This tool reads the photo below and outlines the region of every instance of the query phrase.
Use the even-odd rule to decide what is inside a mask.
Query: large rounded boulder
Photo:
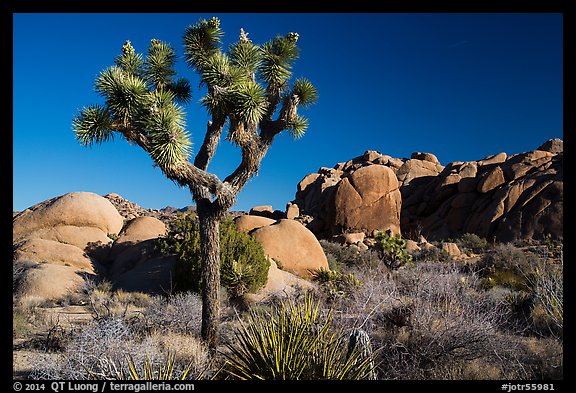
[[[312,232],[300,223],[296,221],[287,219],[282,219],[271,225],[263,226],[249,233],[262,245],[266,255],[274,260],[281,269],[305,278],[311,277],[314,271],[322,269],[329,270],[327,259],[320,244]]]
[[[388,167],[381,165],[371,165],[360,168],[338,183],[331,202],[328,206],[328,226],[334,233],[355,232],[362,232],[369,234],[376,230],[390,230],[395,233],[400,232],[400,212],[402,203],[398,180],[394,172]]]
[[[90,192],[72,192],[44,202],[26,210],[15,217],[13,221],[13,237],[18,238],[32,231],[65,225],[71,226],[97,228],[107,234],[118,234],[123,227],[123,219],[116,209],[106,198]]]
[[[85,277],[103,273],[104,269],[101,263],[107,256],[112,241],[109,235],[117,234],[121,231],[124,221],[114,206],[106,199],[96,194],[88,192],[73,192],[43,202],[31,207],[13,217],[13,257],[14,269],[24,265],[31,266],[20,275],[18,288],[13,289],[19,297],[45,298],[47,300],[56,300],[72,292],[80,290]]]

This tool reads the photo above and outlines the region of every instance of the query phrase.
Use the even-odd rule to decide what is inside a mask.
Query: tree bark
[[[200,240],[201,248],[202,270],[202,321],[201,334],[203,339],[211,350],[215,350],[218,343],[218,328],[220,307],[219,300],[220,274],[220,243],[219,222],[220,218],[213,210],[209,201],[203,200],[197,202],[197,212],[199,219]]]

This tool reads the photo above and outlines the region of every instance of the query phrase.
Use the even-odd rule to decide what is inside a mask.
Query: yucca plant
[[[155,364],[151,359],[147,352],[142,365],[137,364],[131,354],[127,354],[125,363],[119,362],[112,362],[110,369],[114,370],[114,379],[119,380],[184,380],[189,379],[189,374],[192,368],[192,363],[188,364],[182,371],[175,372],[176,361],[174,352],[170,352],[164,360]],[[87,373],[94,379],[100,379],[105,376],[87,369]],[[201,374],[192,379],[201,379],[203,374]]]
[[[142,148],[170,180],[190,190],[197,207],[201,243],[203,312],[202,336],[212,349],[216,349],[219,314],[220,252],[219,226],[224,214],[234,205],[236,196],[257,172],[275,137],[285,130],[294,138],[301,138],[308,126],[308,120],[298,113],[298,109],[311,106],[318,98],[316,89],[307,79],[300,78],[291,83],[292,67],[299,55],[298,34],[291,32],[284,36],[278,36],[260,46],[253,43],[241,28],[239,39],[226,50],[222,48],[222,32],[219,19],[214,17],[189,26],[184,32],[184,59],[191,69],[198,73],[205,93],[200,101],[210,114],[204,138],[193,161],[191,137],[186,130],[184,104],[191,99],[190,83],[182,78],[177,78],[174,66],[178,55],[168,43],[153,39],[145,55],[137,53],[129,41],[125,43],[113,66],[102,71],[95,83],[96,90],[103,98],[104,104],[84,107],[73,120],[73,128],[77,140],[85,147],[110,141],[117,135]],[[223,180],[207,170],[227,125],[226,139],[240,148],[242,159],[237,168]]]
[[[374,354],[367,354],[358,348],[348,352],[343,336],[332,331],[332,310],[324,316],[320,308],[320,301],[314,301],[312,295],[306,295],[301,303],[290,299],[283,301],[269,311],[251,310],[246,320],[241,322],[240,328],[235,331],[236,340],[228,345],[227,364],[224,371],[234,378],[244,380],[252,379],[267,380],[362,379],[368,379],[374,371]]]
[[[318,282],[323,290],[326,294],[329,301],[350,295],[355,290],[361,287],[362,283],[353,273],[345,273],[335,270],[327,270],[323,268],[312,272],[312,280]]]

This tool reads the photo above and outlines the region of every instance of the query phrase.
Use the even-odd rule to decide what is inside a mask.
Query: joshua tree
[[[130,42],[126,41],[114,65],[102,71],[95,81],[95,89],[104,99],[104,104],[85,107],[73,119],[73,128],[77,141],[86,146],[107,141],[118,135],[145,150],[167,177],[182,187],[188,187],[196,204],[200,224],[202,269],[202,336],[211,348],[216,348],[218,336],[220,265],[219,223],[225,212],[233,206],[235,198],[250,178],[257,173],[262,160],[277,135],[286,130],[295,138],[301,138],[308,125],[308,120],[297,113],[298,107],[306,107],[317,100],[316,88],[307,79],[297,79],[289,86],[292,65],[298,56],[298,34],[290,33],[285,36],[279,36],[260,46],[254,45],[241,28],[239,40],[231,45],[227,52],[222,50],[220,22],[216,17],[187,27],[184,34],[185,62],[200,75],[201,83],[208,93],[200,100],[211,116],[204,139],[193,161],[191,159],[191,141],[184,124],[185,112],[181,105],[189,102],[191,95],[190,83],[182,78],[176,79],[174,68],[176,53],[168,44],[155,39],[151,41],[146,55],[136,53]],[[237,168],[223,180],[207,170],[227,124],[227,141],[239,147],[242,158]]]

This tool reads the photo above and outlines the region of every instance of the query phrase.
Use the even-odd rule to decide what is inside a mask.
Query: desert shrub
[[[483,278],[486,288],[491,288],[498,285],[512,288],[518,290],[528,290],[528,285],[525,274],[531,270],[531,259],[527,254],[510,243],[496,245],[493,249],[486,253],[477,266],[478,271]]]
[[[172,355],[174,359],[175,364],[183,366],[190,366],[196,375],[200,370],[206,370],[212,361],[209,352],[199,336],[162,330],[151,334],[150,338],[161,351]]]
[[[146,367],[157,371],[161,366],[165,371],[168,364],[171,371],[170,376],[174,379],[179,379],[188,371],[187,377],[194,377],[201,375],[207,365],[203,363],[179,362],[177,354],[171,354],[150,335],[140,335],[126,320],[115,317],[95,320],[75,332],[58,358],[51,362],[35,365],[32,378],[39,379],[115,379],[132,376],[146,376]],[[207,358],[207,355],[201,355],[197,358]]]
[[[168,298],[155,298],[154,304],[146,308],[142,312],[142,317],[137,322],[139,331],[152,332],[160,330],[166,332],[171,332],[195,335],[199,335],[202,317],[201,314],[202,303],[200,298],[196,293],[190,292],[180,292]]]
[[[38,264],[33,262],[27,261],[19,261],[14,263],[13,264],[13,293],[17,293],[22,279],[25,277],[26,273],[29,269],[34,268],[38,266]]]
[[[390,232],[386,231],[387,232],[378,232],[375,238],[379,249],[382,254],[384,263],[391,269],[397,269],[407,264],[412,264],[412,257],[406,249],[406,242],[399,233],[395,236],[392,236]]]
[[[495,348],[495,358],[492,364],[496,365],[501,371],[503,375],[503,379],[532,380],[558,380],[563,378],[563,345],[561,341],[551,337],[544,337],[544,338],[505,334],[497,337],[498,344]]]
[[[179,372],[177,378],[175,371],[175,359],[173,353],[169,353],[162,362],[153,362],[147,354],[142,365],[137,364],[133,357],[129,354],[123,363],[120,362],[114,366],[117,371],[114,378],[118,380],[186,380],[192,367],[191,363]],[[87,370],[88,374],[94,379],[108,379],[109,376],[97,373]],[[197,377],[193,379],[199,379]]]
[[[484,238],[482,238],[477,235],[473,233],[464,233],[460,238],[455,241],[461,251],[465,253],[470,251],[477,254],[485,252],[488,246],[488,241]]]
[[[381,259],[377,252],[371,249],[363,251],[359,251],[353,248],[344,246],[338,243],[322,239],[321,238],[320,243],[327,258],[330,270],[340,271],[344,270],[346,267],[353,266],[373,267],[381,263]]]
[[[107,318],[115,316],[120,317],[124,317],[135,312],[139,309],[146,308],[155,303],[154,298],[148,294],[140,292],[127,292],[121,289],[113,290],[112,285],[109,281],[104,280],[99,282],[87,282],[85,290],[85,299],[94,318]]]
[[[220,241],[221,283],[233,297],[242,295],[247,292],[255,292],[267,283],[269,263],[260,244],[248,234],[237,230],[235,224],[230,220],[221,222],[220,227]],[[189,216],[180,219],[176,219],[173,224],[174,228],[165,238],[160,238],[157,242],[157,249],[164,255],[176,255],[178,259],[175,270],[175,285],[177,291],[193,291],[199,293],[201,288],[201,271],[200,236],[198,223]]]
[[[13,306],[13,338],[20,338],[26,336],[32,329],[29,319],[28,315],[22,307]]]
[[[321,269],[314,272],[312,279],[320,284],[321,289],[329,301],[332,301],[336,298],[340,298],[349,296],[363,284],[357,279],[353,273],[343,273],[339,271]]]
[[[454,379],[461,375],[464,365],[476,359],[490,359],[493,354],[494,339],[500,322],[499,310],[478,291],[475,277],[461,274],[456,267],[444,264],[428,264],[424,263],[402,272],[397,279],[397,306],[382,315],[400,322],[384,325],[380,331],[378,344],[383,347],[382,366],[387,378],[410,379]]]
[[[285,380],[344,379],[364,379],[370,377],[374,369],[372,355],[365,356],[363,350],[354,350],[348,354],[345,340],[336,333],[331,332],[332,312],[322,313],[319,302],[314,301],[311,295],[307,295],[302,302],[295,302],[289,298],[267,312],[262,309],[251,310],[247,318],[235,332],[236,340],[227,344],[230,353],[226,355],[228,361],[225,372],[232,377],[238,379]]]
[[[558,336],[562,337],[563,331],[563,277],[561,268],[542,262],[533,269],[532,273],[527,276],[529,284],[533,292],[535,299],[535,303],[531,313],[535,328],[538,332],[542,333],[547,331]]]
[[[414,262],[445,262],[449,261],[450,257],[447,252],[446,252],[439,247],[432,247],[424,248],[418,251],[411,254]]]

